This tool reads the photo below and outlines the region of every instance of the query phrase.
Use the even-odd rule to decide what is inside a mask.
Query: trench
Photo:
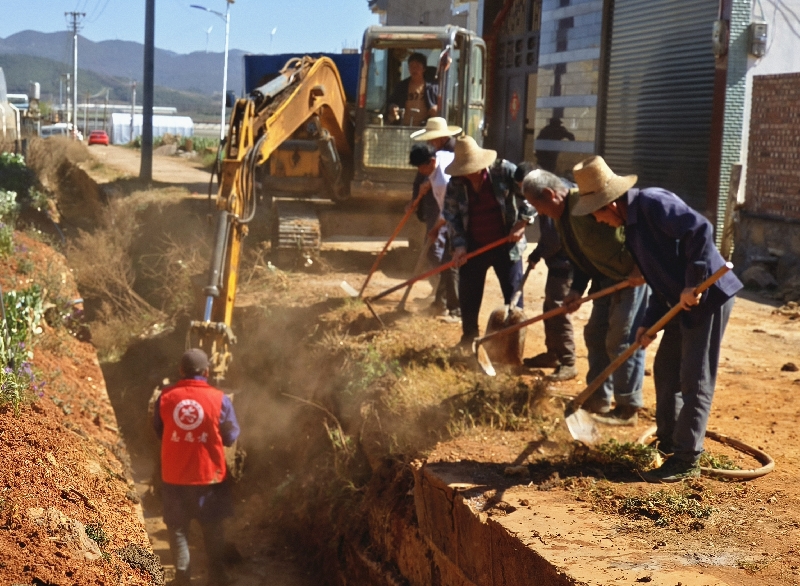
[[[450,405],[432,404],[416,412],[411,425],[405,413],[377,412],[374,406],[392,385],[384,385],[381,357],[372,355],[371,341],[379,339],[380,327],[361,306],[343,298],[338,286],[343,273],[361,280],[375,258],[370,252],[353,250],[324,252],[317,264],[334,268],[334,273],[294,274],[295,280],[262,268],[260,289],[252,287],[237,300],[233,328],[239,338],[229,376],[221,388],[232,393],[242,432],[238,445],[247,453],[241,478],[233,485],[236,513],[227,526],[229,571],[239,586],[382,585],[428,584],[470,586],[476,584],[525,585],[531,575],[543,586],[577,583],[536,552],[522,545],[509,529],[474,512],[465,495],[447,484],[448,467],[432,472],[413,458],[433,450],[446,434]],[[106,385],[130,457],[152,547],[170,573],[170,555],[158,497],[157,466],[158,445],[146,412],[154,387],[176,375],[190,321],[199,311],[181,313],[175,321],[132,337],[119,356],[101,363]],[[61,172],[56,191],[71,202],[72,209],[65,208],[68,239],[81,227],[91,231],[86,209],[99,216],[112,201],[138,198],[125,210],[139,226],[124,253],[130,256],[137,296],[154,300],[163,283],[143,268],[169,243],[197,253],[198,243],[212,241],[207,198],[160,186],[156,196],[136,195],[141,187],[128,180],[97,184],[88,172],[74,166]],[[402,358],[406,363],[444,365],[454,359],[440,348],[406,346]],[[389,253],[382,268],[391,278],[407,274],[416,259],[408,250]],[[200,533],[191,534],[194,584],[206,583]],[[102,300],[83,293],[88,315],[102,316]],[[308,295],[305,286],[319,288],[326,277],[338,293]],[[499,487],[510,482],[501,472],[488,479]],[[342,348],[355,344],[364,365]],[[78,215],[84,224],[68,226],[71,215]],[[257,249],[257,235],[247,241]]]
[[[324,338],[318,319],[342,302],[334,298],[307,306],[295,304],[276,306],[253,304],[235,309],[234,327],[239,339],[232,368],[222,389],[233,394],[242,433],[238,445],[247,454],[242,476],[233,486],[236,514],[227,524],[229,571],[239,585],[304,586],[314,584],[406,584],[395,565],[384,561],[382,553],[414,517],[413,500],[408,494],[413,484],[412,470],[402,459],[371,458],[356,448],[343,464],[331,443],[330,429],[335,423],[347,435],[352,415],[344,412],[335,395],[348,383],[340,377],[337,359],[321,362],[312,347]],[[190,315],[182,315],[160,334],[135,337],[116,360],[101,362],[105,383],[129,454],[151,544],[165,567],[167,580],[171,575],[171,558],[160,506],[158,479],[158,445],[147,416],[148,401],[155,387],[167,379],[175,379],[177,361],[184,350]],[[196,196],[146,202],[135,207],[139,227],[127,253],[131,255],[137,294],[148,300],[156,286],[152,276],[142,272],[142,265],[164,245],[163,235],[192,247],[198,238],[212,239],[208,201]],[[138,186],[130,179],[98,183],[82,160],[67,159],[40,171],[45,185],[57,194],[62,229],[68,241],[80,231],[95,231],[110,200],[128,197]],[[335,252],[322,261],[366,272],[372,261],[371,254]],[[193,583],[204,583],[204,563],[200,530],[194,526],[191,541]],[[396,519],[385,535],[387,543],[375,543],[370,535],[369,516],[379,516]],[[104,300],[85,295],[87,316],[98,316]],[[394,263],[413,263],[413,259],[394,257]]]

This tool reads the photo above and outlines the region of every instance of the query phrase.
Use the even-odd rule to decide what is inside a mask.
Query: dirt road
[[[153,155],[153,180],[156,184],[171,185],[181,185],[193,192],[207,194],[210,173],[201,167],[200,158],[184,158],[176,156],[163,156]],[[110,146],[94,145],[88,148],[95,159],[105,165],[114,169],[124,176],[133,177],[138,177],[140,173],[141,160],[139,150],[123,146],[108,145]],[[103,174],[97,173],[92,174],[96,177]],[[115,173],[115,178],[120,177]]]

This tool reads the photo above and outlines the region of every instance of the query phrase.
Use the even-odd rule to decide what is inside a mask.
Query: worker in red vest
[[[156,402],[154,417],[154,427],[162,441],[161,456],[163,518],[168,530],[170,545],[176,569],[175,586],[188,586],[190,582],[188,535],[191,519],[197,519],[201,527],[208,561],[209,586],[219,586],[229,583],[224,568],[224,534],[223,519],[233,515],[232,500],[227,476],[224,447],[234,444],[240,431],[232,404],[228,396],[208,384],[208,357],[201,349],[190,349],[183,354],[180,364],[181,380],[164,390]]]

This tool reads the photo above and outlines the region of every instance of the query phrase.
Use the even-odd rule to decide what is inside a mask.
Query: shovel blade
[[[340,284],[340,286],[349,296],[354,297],[360,297],[359,292],[347,282],[343,280]]]
[[[488,354],[482,344],[477,344],[474,348],[477,360],[484,373],[490,376],[496,376],[496,371],[492,364]]]
[[[573,439],[577,440],[589,446],[593,446],[602,442],[602,437],[596,425],[589,412],[579,408],[574,412],[565,417],[565,421]]]

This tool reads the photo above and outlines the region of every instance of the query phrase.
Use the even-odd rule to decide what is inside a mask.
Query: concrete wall
[[[385,0],[380,6],[381,10],[385,4],[385,18],[382,14],[381,23],[390,26],[440,26],[451,24],[466,27],[468,23],[468,15],[466,10],[462,14],[454,15],[453,4],[452,0]],[[474,14],[477,10],[477,2],[474,2],[475,6]]]

